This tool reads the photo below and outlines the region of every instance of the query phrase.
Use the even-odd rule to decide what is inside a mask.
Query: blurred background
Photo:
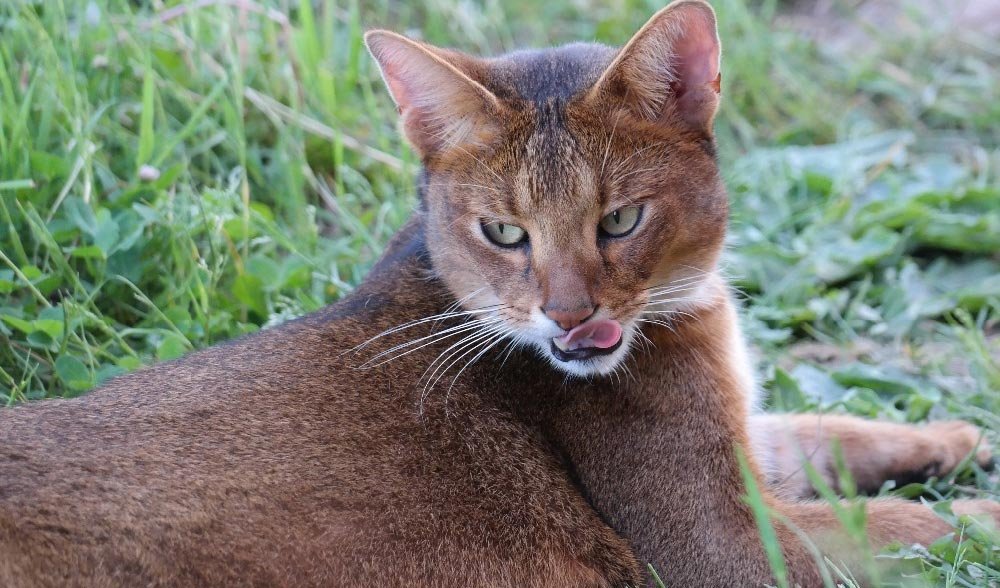
[[[13,0],[0,8],[0,402],[77,394],[113,375],[295,317],[342,297],[356,284],[413,207],[416,160],[398,136],[393,106],[360,40],[365,27],[379,26],[480,54],[580,40],[621,44],[660,6],[660,2],[575,0],[487,2],[432,0],[425,3],[214,0],[136,3]],[[996,328],[1000,293],[1000,41],[1000,4],[985,0],[955,2],[826,0],[791,2],[716,0],[724,51],[724,102],[716,128],[734,213],[726,270],[746,301],[746,321],[776,408],[843,406],[856,413],[914,420],[937,408],[976,418],[997,430],[1000,393]]]
[[[360,39],[365,28],[379,26],[479,54],[583,40],[622,44],[663,3],[634,0],[395,1],[241,0],[155,1],[6,0],[0,4],[0,403],[78,395],[109,377],[302,315],[348,294],[413,207],[416,160],[397,134],[394,108]],[[723,106],[716,125],[722,164],[734,208],[726,270],[744,302],[746,322],[772,409],[842,411],[900,421],[960,417],[982,424],[995,441],[1000,425],[1000,4],[993,0],[803,0],[798,2],[715,0],[723,43]],[[996,580],[996,549],[985,543],[959,557],[945,545],[922,555],[922,573],[932,581],[958,577],[969,585]],[[997,495],[998,480],[971,466],[960,473],[958,489],[935,482],[902,489],[903,494]]]

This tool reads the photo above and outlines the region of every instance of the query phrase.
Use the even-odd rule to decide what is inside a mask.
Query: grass
[[[415,161],[396,133],[394,110],[360,41],[365,26],[383,26],[477,53],[579,40],[622,43],[661,3],[621,0],[616,3],[434,0],[418,5],[387,0],[341,3],[313,1],[92,2],[68,0],[13,0],[0,4],[0,403],[79,395],[107,378],[315,310],[351,291],[413,206]],[[724,48],[724,106],[716,129],[734,209],[728,271],[747,298],[747,331],[759,351],[772,409],[835,411],[902,421],[962,417],[981,424],[994,441],[1000,431],[1000,367],[996,333],[1000,311],[1000,58],[1000,43],[964,30],[960,36],[933,22],[880,32],[863,50],[839,51],[833,43],[811,40],[782,16],[790,8],[770,1],[716,0]],[[961,541],[893,552],[910,574],[904,585],[993,586],[1000,574],[1000,554],[988,534],[970,527]],[[885,491],[942,498],[1000,494],[998,479],[969,466],[952,479]]]

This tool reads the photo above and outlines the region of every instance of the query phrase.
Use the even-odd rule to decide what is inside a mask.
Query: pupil
[[[620,211],[616,211],[612,213],[612,214],[615,224],[620,224]]]
[[[503,224],[498,224],[498,230],[500,234],[503,234],[504,232],[505,225]]]

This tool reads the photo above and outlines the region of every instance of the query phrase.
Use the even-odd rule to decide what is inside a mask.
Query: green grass
[[[413,206],[415,160],[396,134],[394,110],[360,41],[364,27],[380,25],[478,53],[577,40],[624,41],[661,3],[625,0],[615,3],[551,1],[401,3],[392,0],[150,3],[11,0],[0,4],[0,403],[78,395],[107,378],[315,310],[351,291]],[[717,0],[724,51],[724,105],[716,128],[734,209],[728,271],[747,297],[747,332],[760,350],[771,407],[787,410],[836,410],[900,421],[959,417],[978,422],[995,441],[1000,428],[1000,369],[996,332],[1000,313],[1000,43],[963,30],[960,36],[931,22],[901,30],[889,29],[868,48],[842,54],[783,25],[780,3]],[[1000,573],[1000,554],[986,535],[971,531],[961,541],[894,553],[918,580],[941,586],[989,586]],[[998,495],[1000,481],[969,466],[955,479],[903,488],[906,496]]]

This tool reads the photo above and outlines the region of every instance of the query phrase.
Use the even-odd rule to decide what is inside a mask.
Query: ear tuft
[[[703,0],[677,0],[655,14],[622,49],[589,93],[591,100],[611,100],[632,110],[635,115],[648,120],[665,120],[677,115],[685,122],[709,132],[717,108],[720,89],[720,47],[714,10]]]
[[[471,147],[487,144],[500,130],[498,119],[502,106],[497,98],[483,86],[460,69],[456,64],[467,65],[474,63],[472,58],[439,50],[390,31],[372,30],[365,34],[365,43],[378,64],[383,78],[400,112],[405,136],[423,157],[454,148]]]

